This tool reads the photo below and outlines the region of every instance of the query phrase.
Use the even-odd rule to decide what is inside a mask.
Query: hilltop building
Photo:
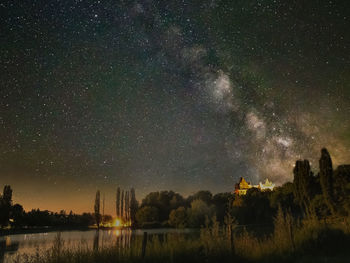
[[[262,191],[271,190],[272,192],[273,188],[274,190],[275,184],[271,182],[267,179],[266,178],[265,183],[261,183],[261,182],[257,185],[251,185],[249,181],[248,183],[243,177],[241,177],[239,183],[238,182],[235,186],[235,194],[240,195],[244,195],[246,194],[248,189],[255,188],[256,188]]]

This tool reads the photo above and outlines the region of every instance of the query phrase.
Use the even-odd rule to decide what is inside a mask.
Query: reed
[[[142,237],[138,236],[132,239],[129,245],[121,249],[117,244],[102,248],[92,249],[84,245],[74,248],[63,248],[63,241],[60,235],[57,236],[51,249],[44,251],[38,251],[33,256],[23,255],[16,258],[14,262],[19,263],[98,263],[121,262],[196,262],[314,262],[349,262],[350,256],[349,246],[350,240],[348,229],[345,223],[337,222],[332,224],[313,220],[298,222],[293,219],[288,211],[279,210],[274,221],[274,232],[268,235],[258,236],[246,230],[234,232],[233,240],[234,244],[231,244],[232,240],[230,232],[237,228],[233,223],[230,227],[226,225],[220,226],[215,217],[210,220],[206,219],[206,224],[201,229],[199,235],[188,235],[173,233],[149,236],[145,257],[141,257]]]

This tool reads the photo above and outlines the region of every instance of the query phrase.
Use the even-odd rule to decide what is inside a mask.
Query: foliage
[[[294,191],[293,187],[293,183],[289,182],[288,182],[279,187],[275,187],[270,196],[270,203],[272,208],[276,209],[280,206],[284,210],[288,208],[293,210],[297,210],[297,207],[295,206],[294,197],[293,191]]]
[[[169,225],[178,228],[183,228],[187,226],[187,215],[186,210],[184,207],[180,207],[176,209],[174,209],[170,212],[169,219]]]
[[[86,213],[81,214],[83,215],[76,215],[71,212],[67,215],[65,211],[61,211],[60,213],[54,213],[46,210],[42,211],[38,209],[34,209],[23,214],[23,225],[28,226],[45,226],[64,227],[62,226],[71,227],[87,227],[93,225],[95,222],[95,218],[94,214]]]
[[[136,199],[135,190],[134,188],[131,188],[130,191],[126,190],[121,190],[119,186],[116,192],[116,216],[124,222],[129,223],[133,226],[135,225],[136,217],[136,212],[138,208],[138,203]]]
[[[201,200],[207,204],[208,205],[212,204],[212,199],[213,197],[211,192],[206,190],[202,190],[195,193],[195,194],[188,197],[187,200],[188,203],[192,203],[192,201],[197,200]]]
[[[13,223],[11,224],[15,227],[19,227],[23,225],[24,225],[25,221],[25,212],[23,208],[20,204],[15,204],[12,208],[11,210],[12,212]]]
[[[159,220],[159,212],[158,208],[151,206],[144,206],[137,211],[136,215],[136,219],[137,223],[141,226],[145,224],[145,223],[158,222]]]
[[[96,193],[96,195],[94,207],[94,212],[96,224],[99,229],[99,227],[101,222],[100,205],[100,192],[99,189]]]
[[[121,215],[120,214],[120,199],[121,195],[120,197],[121,194],[120,187],[117,188],[116,197],[116,214],[119,219]]]
[[[319,164],[320,171],[318,175],[314,176],[307,160],[301,161],[297,161],[294,170],[294,179],[293,183],[294,193],[294,197],[300,208],[304,211],[305,217],[314,218],[312,217],[325,218],[332,216],[350,216],[350,206],[349,198],[350,190],[350,167],[347,165],[341,165],[333,172],[332,160],[327,149],[322,149]]]
[[[139,227],[161,226],[186,227],[198,228],[205,225],[205,217],[211,218],[215,215],[218,223],[222,226],[232,219],[242,225],[262,227],[266,227],[266,234],[272,234],[272,227],[274,220],[278,215],[278,208],[292,216],[294,220],[329,220],[333,217],[346,217],[350,215],[350,165],[342,165],[333,171],[331,158],[327,150],[323,149],[321,153],[320,166],[320,173],[316,176],[312,173],[310,163],[306,160],[297,160],[294,170],[294,180],[276,188],[272,191],[261,191],[255,188],[249,189],[246,195],[240,196],[229,193],[220,193],[213,195],[208,191],[199,191],[185,199],[179,194],[172,191],[151,192],[142,201],[140,210],[136,212],[138,205],[135,195],[135,190],[125,191],[118,188],[116,197],[117,201],[116,208],[120,216],[129,211],[131,221],[137,220]],[[54,213],[47,211],[34,210],[27,212],[18,204],[12,206],[12,190],[10,186],[5,186],[3,195],[0,199],[0,224],[5,227],[11,218],[11,227],[36,226],[88,226],[93,224],[94,219],[92,214],[75,215],[71,212],[67,215],[65,211]],[[102,218],[96,216],[100,214],[100,197],[98,191],[95,202],[95,221]],[[332,181],[323,181],[324,187],[321,186],[322,177],[332,177]],[[329,204],[330,200],[334,209],[333,213]]]
[[[166,221],[169,219],[169,215],[170,211],[184,205],[184,198],[179,194],[172,191],[163,191],[159,192],[152,192],[147,195],[142,201],[141,207],[148,206],[157,208],[159,213],[159,221],[161,222]]]
[[[310,209],[310,205],[312,197],[311,188],[312,190],[313,178],[313,174],[312,174],[310,165],[308,160],[303,160],[305,161],[298,160],[296,163],[293,171],[294,175],[294,179],[293,183],[294,189],[294,196],[299,205],[306,216],[311,216],[312,212]]]
[[[350,214],[350,165],[341,165],[337,167],[337,168],[334,172],[334,185],[333,183],[334,191],[334,199],[336,203],[338,213],[342,214],[343,215]]]
[[[202,200],[201,199],[197,199],[191,202],[191,207],[187,210],[188,220],[188,225],[191,227],[200,227],[204,225],[206,217],[210,218],[215,215],[215,208],[213,205],[209,205]]]
[[[3,226],[7,226],[9,221],[10,217],[12,202],[12,191],[11,186],[7,185],[4,186],[2,197],[1,195],[0,198],[0,226],[5,227]]]
[[[130,193],[131,193],[130,206],[130,219],[133,225],[134,225],[134,224],[136,220],[136,215],[138,208],[138,203],[136,199],[135,190],[134,188],[131,188]]]
[[[270,200],[269,198],[271,193],[267,191],[266,192],[262,192],[258,189],[253,188],[248,190],[246,195],[242,196],[236,198],[235,202],[233,202],[232,216],[236,217],[240,224],[271,224],[274,213],[274,209],[270,205]]]
[[[221,223],[223,223],[228,210],[230,204],[234,198],[234,195],[231,193],[217,193],[219,194],[215,194],[212,199],[212,204],[213,204],[215,208],[216,216],[217,220]]]
[[[335,207],[333,201],[333,170],[332,161],[327,149],[323,148],[321,151],[321,157],[319,161],[319,165],[320,171],[319,175],[320,179],[320,183],[325,202],[327,205],[332,214],[335,214]]]

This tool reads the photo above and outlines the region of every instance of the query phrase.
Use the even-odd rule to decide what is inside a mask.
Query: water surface
[[[98,233],[96,230],[78,231],[49,232],[43,233],[21,234],[9,235],[0,237],[0,263],[12,262],[17,257],[24,254],[33,255],[38,252],[52,248],[52,247],[60,234],[60,240],[62,240],[63,248],[75,249],[82,248],[97,249],[106,246],[117,246],[122,249],[130,244],[132,238],[143,235],[145,231],[151,236],[154,235],[161,235],[169,233],[189,234],[193,231],[189,229],[153,229],[141,230],[119,229],[112,230],[100,230]]]

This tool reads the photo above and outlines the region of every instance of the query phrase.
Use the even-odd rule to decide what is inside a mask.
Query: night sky
[[[173,190],[186,196],[198,190],[217,192],[232,191],[239,177],[243,176],[255,184],[268,178],[278,185],[293,179],[292,166],[298,158],[309,159],[317,172],[321,147],[327,147],[336,165],[350,162],[350,1],[311,1],[183,0],[173,1],[137,0],[133,1],[43,0],[13,0],[0,2],[0,27],[0,188],[9,183],[14,190],[14,201],[22,204],[25,209],[37,208],[53,210],[92,211],[95,192],[99,188],[106,196],[107,212],[113,213],[115,189],[118,185],[125,189],[134,186],[139,200],[150,191]]]

